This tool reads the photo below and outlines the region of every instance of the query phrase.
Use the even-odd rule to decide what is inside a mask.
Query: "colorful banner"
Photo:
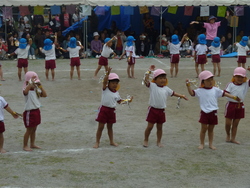
[[[139,7],[140,13],[141,14],[149,13],[149,10],[147,6],[141,6]]]
[[[3,7],[2,8],[3,20],[8,19],[6,18],[11,19],[13,15],[12,9],[13,8],[9,6],[5,6]]]
[[[43,15],[44,13],[44,7],[42,6],[35,6],[34,9],[34,15]]]
[[[89,5],[82,5],[80,6],[82,10],[82,12],[81,10],[82,15],[87,16],[91,16],[92,11],[92,7]]]
[[[124,15],[134,15],[134,7],[128,6],[124,6]]]
[[[111,15],[120,15],[120,6],[111,6]]]
[[[200,9],[200,15],[201,17],[205,16],[209,16],[210,12],[209,11],[209,6],[201,6]]]
[[[160,7],[156,7],[154,5],[151,9],[151,15],[156,16],[160,16]]]
[[[236,16],[244,16],[244,6],[234,6],[234,11]]]
[[[193,12],[193,8],[195,7],[191,6],[185,6],[184,15],[187,16],[192,16]]]
[[[179,6],[169,6],[168,9],[168,13],[175,14],[176,14],[178,7]]]
[[[225,17],[226,12],[227,8],[226,6],[218,6],[217,13],[217,17]]]
[[[103,6],[97,6],[94,10],[96,15],[105,15],[105,7]]]
[[[76,5],[66,5],[66,12],[70,14],[74,14],[76,10]]]
[[[51,14],[54,15],[61,14],[61,7],[56,5],[50,7],[51,11]]]
[[[19,11],[21,16],[29,15],[30,13],[30,12],[28,8],[28,6],[19,6]]]

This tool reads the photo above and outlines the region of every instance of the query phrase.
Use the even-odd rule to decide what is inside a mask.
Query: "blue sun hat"
[[[219,37],[215,37],[212,43],[210,44],[215,47],[219,47],[220,45],[220,38]]]
[[[67,45],[71,48],[76,48],[76,38],[75,37],[71,37],[70,40],[69,44]]]
[[[137,40],[132,36],[128,36],[127,39],[127,46],[132,46],[133,45],[133,41]]]
[[[245,47],[247,45],[248,41],[248,37],[247,36],[243,36],[240,42],[239,41],[240,45],[241,45]]]
[[[201,44],[206,44],[207,43],[206,38],[207,37],[203,34],[200,34],[198,37],[198,43]]]
[[[51,50],[52,48],[53,41],[49,39],[45,39],[44,41],[44,45],[43,49],[46,50]]]
[[[21,38],[19,41],[19,48],[21,49],[25,49],[27,45],[27,40],[25,38]]]
[[[175,33],[173,36],[172,34],[171,40],[172,38],[172,43],[176,45],[177,44],[179,43],[179,39],[177,35]]]
[[[104,43],[107,43],[110,39],[111,38],[106,38],[104,41]]]

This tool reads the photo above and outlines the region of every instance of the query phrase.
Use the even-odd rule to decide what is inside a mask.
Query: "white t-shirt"
[[[231,94],[231,95],[238,96],[241,100],[241,102],[244,102],[244,100],[248,90],[249,90],[250,84],[250,80],[248,80],[248,81],[241,84],[242,85],[237,85],[232,82],[229,83],[226,87],[225,91]],[[231,102],[238,102],[233,99],[227,97],[227,100]]]
[[[156,84],[152,82],[150,82],[149,87],[150,96],[149,101],[149,105],[152,107],[159,109],[165,109],[167,105],[167,98],[168,96],[172,96],[174,93],[174,91],[173,90],[166,86],[160,87]]]
[[[218,99],[219,97],[223,97],[224,93],[224,91],[216,87],[211,87],[213,88],[199,88],[195,90],[194,91],[194,96],[199,98],[200,107],[203,112],[208,113],[212,112],[213,111],[218,109]]]
[[[238,43],[236,43],[237,49],[238,47],[237,53],[238,51],[238,56],[246,56],[247,55],[246,52],[249,51],[249,47],[246,45],[245,47],[241,45]]]
[[[207,50],[207,45],[201,44],[197,44],[195,48],[196,54],[197,55],[202,55],[206,54]]]
[[[0,121],[4,121],[4,107],[5,109],[8,105],[8,104],[3,97],[0,96]]]
[[[106,89],[102,91],[102,94],[101,105],[112,108],[115,108],[117,103],[117,102],[121,100],[121,98],[118,91],[114,92],[113,92],[107,87]]]
[[[211,49],[211,53],[212,55],[219,54],[220,54],[220,50],[221,46],[220,44],[219,47],[210,46],[209,49],[210,51]]]
[[[15,55],[16,53],[18,60],[19,58],[23,59],[27,59],[28,57],[28,52],[30,48],[30,45],[27,45],[25,49],[17,48],[15,51]]]
[[[109,57],[112,52],[113,54],[113,50],[105,44],[104,43],[103,48],[101,54],[101,56],[108,58]]]
[[[45,55],[45,60],[55,60],[56,58],[55,50],[55,46],[56,45],[52,44],[52,49],[48,50],[46,50],[42,49],[42,53],[46,54]]]
[[[135,51],[135,47],[133,46],[128,46],[130,47],[126,46],[125,49],[127,58],[128,56],[129,58],[131,51],[132,53],[132,57],[135,57],[136,56]]]
[[[76,46],[76,48],[72,48],[68,47],[67,50],[68,52],[69,50],[69,54],[70,58],[77,57],[79,57],[79,50],[82,48],[80,46]]]
[[[36,109],[40,108],[41,104],[38,97],[37,96],[36,91],[34,90],[29,90],[28,94],[23,96],[25,97],[25,111],[33,110]]]
[[[181,42],[180,42],[177,44],[170,43],[169,46],[170,54],[179,54],[180,52],[180,50]]]

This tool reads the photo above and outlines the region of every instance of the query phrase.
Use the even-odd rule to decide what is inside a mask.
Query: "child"
[[[143,145],[144,147],[148,147],[148,139],[152,129],[153,129],[154,125],[155,123],[157,127],[157,146],[160,147],[164,147],[161,143],[162,133],[162,126],[165,121],[166,121],[165,112],[167,97],[170,96],[174,96],[183,98],[186,100],[188,100],[185,95],[182,95],[175,92],[168,87],[166,86],[168,81],[167,79],[167,75],[164,70],[160,69],[158,69],[154,71],[153,80],[151,83],[149,80],[149,74],[147,74],[145,79],[144,81],[145,85],[149,88],[150,93],[149,104],[148,112],[146,120],[148,123],[145,133],[144,143]]]
[[[80,67],[81,63],[80,62],[79,51],[84,48],[83,47],[80,43],[80,46],[77,46],[77,42],[75,37],[71,37],[70,39],[69,46],[67,49],[67,50],[62,49],[64,48],[59,48],[65,52],[69,51],[70,60],[70,64],[71,68],[70,73],[70,78],[72,81],[74,69],[74,66],[76,66],[77,74],[78,76],[78,80],[81,80],[80,75]]]
[[[213,67],[213,72],[215,76],[216,72],[216,66],[218,69],[218,75],[216,76],[220,77],[221,68],[220,65],[220,50],[221,48],[220,39],[219,37],[215,37],[212,43],[211,42],[211,46],[207,49],[211,50],[212,59]]]
[[[3,109],[4,109],[11,114],[14,118],[18,118],[18,117],[17,113],[12,110],[8,105],[8,104],[3,97],[0,96],[0,153],[6,153],[6,151],[3,147],[4,142],[4,138],[3,134],[5,131],[4,117],[4,113]]]
[[[25,74],[25,80],[23,86],[23,92],[25,99],[25,110],[23,114],[23,118],[24,124],[26,128],[26,132],[24,135],[23,146],[23,150],[26,151],[32,151],[32,148],[40,149],[40,147],[36,145],[35,144],[36,131],[37,127],[41,122],[41,118],[40,111],[39,109],[41,105],[39,99],[41,97],[47,97],[46,91],[44,89],[36,73],[32,71],[30,71]],[[30,148],[28,145],[28,141],[30,138]]]
[[[169,48],[171,56],[170,60],[171,66],[170,70],[171,78],[173,77],[173,71],[175,68],[175,77],[177,77],[178,72],[178,68],[180,57],[180,47],[183,42],[184,42],[185,38],[187,35],[188,34],[183,35],[183,37],[180,43],[178,36],[175,34],[171,37],[173,42],[169,43]]]
[[[242,67],[245,68],[247,53],[250,50],[248,46],[247,47],[248,42],[248,38],[247,36],[243,36],[240,42],[239,43],[235,43],[235,45],[236,45],[238,49],[237,50],[238,54],[238,58],[237,63],[238,61],[238,67]]]
[[[127,41],[126,45],[125,50],[119,59],[120,61],[126,52],[127,60],[128,64],[127,71],[128,78],[135,78],[134,73],[135,58],[136,56],[135,51],[135,47],[134,42],[135,40],[133,36],[129,36],[127,37]]]
[[[113,130],[112,128],[114,123],[116,123],[116,116],[115,111],[116,103],[120,103],[123,102],[117,90],[119,89],[119,76],[115,73],[110,73],[111,69],[110,67],[109,67],[103,81],[103,87],[101,105],[99,108],[99,111],[96,119],[99,123],[98,128],[96,134],[96,144],[92,147],[94,148],[98,148],[99,146],[101,137],[105,124],[107,124],[108,134],[110,142],[110,145],[114,146],[118,146],[118,144],[113,141]],[[132,102],[133,96],[132,98],[127,102]]]
[[[28,54],[30,47],[32,43],[32,40],[29,40],[28,46],[27,44],[27,40],[25,38],[21,38],[19,41],[19,48],[16,49],[15,52],[12,53],[7,56],[11,56],[16,54],[18,59],[17,65],[18,69],[18,75],[19,81],[21,81],[21,77],[22,67],[24,70],[25,74],[27,73],[28,69]]]
[[[205,135],[208,129],[209,148],[214,150],[217,148],[213,146],[213,137],[214,133],[213,132],[214,126],[218,124],[217,112],[218,106],[218,98],[221,97],[226,96],[232,98],[235,102],[240,100],[238,97],[224,92],[218,88],[214,86],[215,82],[213,78],[215,76],[209,71],[203,71],[199,74],[200,86],[198,89],[194,90],[191,89],[189,80],[187,78],[186,83],[186,84],[188,91],[191,96],[194,96],[199,98],[200,107],[201,109],[199,122],[201,123],[200,140],[200,145],[197,149],[204,149]]]
[[[111,49],[112,43],[115,39],[116,41],[116,37],[114,35],[114,37],[110,39],[111,38],[107,38],[104,40],[105,44],[104,43],[103,48],[101,53],[101,57],[99,59],[98,66],[94,74],[94,77],[97,78],[97,75],[102,66],[106,67],[105,68],[106,73],[108,70],[108,58],[113,52],[114,56],[116,56],[115,52]]]
[[[198,37],[198,43],[200,43],[196,45],[195,50],[194,56],[195,64],[195,68],[197,75],[197,79],[199,74],[199,70],[198,66],[200,65],[201,67],[201,71],[204,71],[204,66],[207,62],[207,53],[206,36],[204,34],[200,34]]]
[[[55,33],[55,40],[53,44],[53,41],[48,38],[44,40],[44,46],[42,49],[41,47],[39,48],[41,52],[45,54],[45,67],[46,71],[45,76],[46,74],[46,80],[49,80],[49,70],[51,69],[52,82],[53,80],[54,82],[55,73],[54,69],[56,68],[56,62],[55,45],[57,42],[57,33]]]
[[[240,144],[241,143],[235,140],[238,125],[241,119],[244,118],[245,114],[245,110],[243,102],[245,98],[247,92],[250,86],[250,80],[247,80],[246,73],[246,69],[245,69],[241,67],[237,67],[234,71],[232,82],[229,83],[224,91],[229,93],[232,95],[238,96],[242,100],[238,102],[229,98],[228,97],[228,101],[226,105],[225,114],[225,128],[227,136],[226,139],[227,142],[231,142],[233,143]]]

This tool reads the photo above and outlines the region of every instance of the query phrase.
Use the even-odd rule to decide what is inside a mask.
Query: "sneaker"
[[[36,59],[36,56],[34,55],[33,54],[32,59]]]
[[[29,55],[29,59],[31,60],[32,59],[32,55]]]

